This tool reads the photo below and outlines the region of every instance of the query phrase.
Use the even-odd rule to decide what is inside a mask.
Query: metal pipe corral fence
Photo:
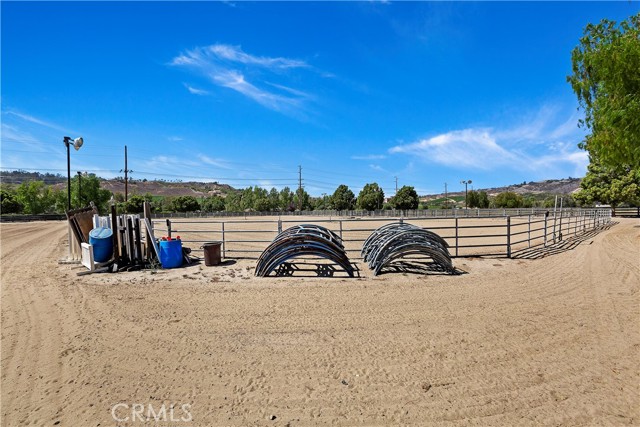
[[[199,252],[203,243],[214,241],[222,242],[222,257],[256,259],[278,234],[294,225],[309,224],[319,224],[336,233],[342,238],[346,251],[351,259],[359,259],[363,243],[374,230],[389,223],[406,221],[418,226],[435,232],[447,242],[452,257],[482,256],[511,257],[514,252],[537,246],[545,246],[595,229],[611,221],[612,209],[588,209],[566,208],[554,211],[534,208],[530,209],[497,209],[440,210],[396,212],[397,216],[387,216],[388,211],[375,211],[385,215],[376,216],[373,212],[349,211],[341,215],[329,210],[329,215],[303,215],[299,213],[275,215],[248,215],[215,217],[211,216],[155,217],[153,221],[156,236],[172,234],[179,235],[186,246],[192,245],[192,251]]]

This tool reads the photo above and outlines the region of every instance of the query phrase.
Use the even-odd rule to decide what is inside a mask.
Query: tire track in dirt
[[[61,317],[53,305],[57,299],[55,273],[57,266],[55,260],[60,248],[59,243],[66,232],[65,224],[56,223],[44,227],[40,224],[29,224],[27,234],[17,225],[3,225],[2,232],[2,327],[3,338],[2,377],[3,383],[12,385],[2,389],[3,422],[9,425],[39,425],[55,421],[56,415],[52,408],[61,409],[60,385],[62,380],[62,365],[52,354],[59,352],[60,344],[64,332],[61,327]]]

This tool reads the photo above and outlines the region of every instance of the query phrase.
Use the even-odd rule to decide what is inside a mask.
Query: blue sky
[[[640,10],[636,2],[93,2],[2,2],[1,168],[46,171],[66,175],[66,155],[62,136],[83,136],[86,145],[71,154],[72,172],[89,171],[105,177],[122,176],[126,144],[133,178],[217,181],[235,186],[297,187],[299,164],[306,190],[312,195],[330,194],[342,183],[357,193],[368,182],[378,182],[389,196],[396,185],[413,185],[421,195],[438,192],[462,190],[461,179],[472,179],[476,189],[544,179],[584,176],[588,157],[576,147],[584,132],[576,127],[582,115],[566,77],[571,71],[570,51],[577,45],[585,24],[607,18],[620,21]]]

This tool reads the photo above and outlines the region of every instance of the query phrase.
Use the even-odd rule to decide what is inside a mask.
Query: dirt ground
[[[362,278],[254,278],[254,261],[243,260],[216,267],[196,265],[180,269],[76,276],[84,267],[58,263],[66,254],[67,228],[64,222],[0,223],[1,277],[1,413],[3,426],[94,426],[139,425],[181,426],[410,425],[640,425],[640,220],[622,218],[616,225],[581,242],[577,247],[535,260],[456,258],[453,265],[466,273],[459,276],[390,274],[372,277],[361,263]]]

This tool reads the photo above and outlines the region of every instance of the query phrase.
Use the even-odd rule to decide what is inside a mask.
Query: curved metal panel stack
[[[363,245],[361,253],[364,261],[368,263],[370,269],[377,275],[386,267],[392,267],[393,263],[403,258],[414,262],[418,261],[427,267],[426,257],[430,258],[439,270],[454,273],[455,269],[452,264],[446,241],[435,233],[411,224],[398,222],[385,225],[374,231],[367,239]]]
[[[254,275],[263,277],[267,276],[281,265],[293,258],[304,256],[312,256],[326,259],[331,261],[343,269],[350,277],[354,277],[354,268],[350,262],[344,248],[342,240],[337,234],[322,226],[310,224],[303,224],[294,226],[281,232],[263,252],[258,260]]]

